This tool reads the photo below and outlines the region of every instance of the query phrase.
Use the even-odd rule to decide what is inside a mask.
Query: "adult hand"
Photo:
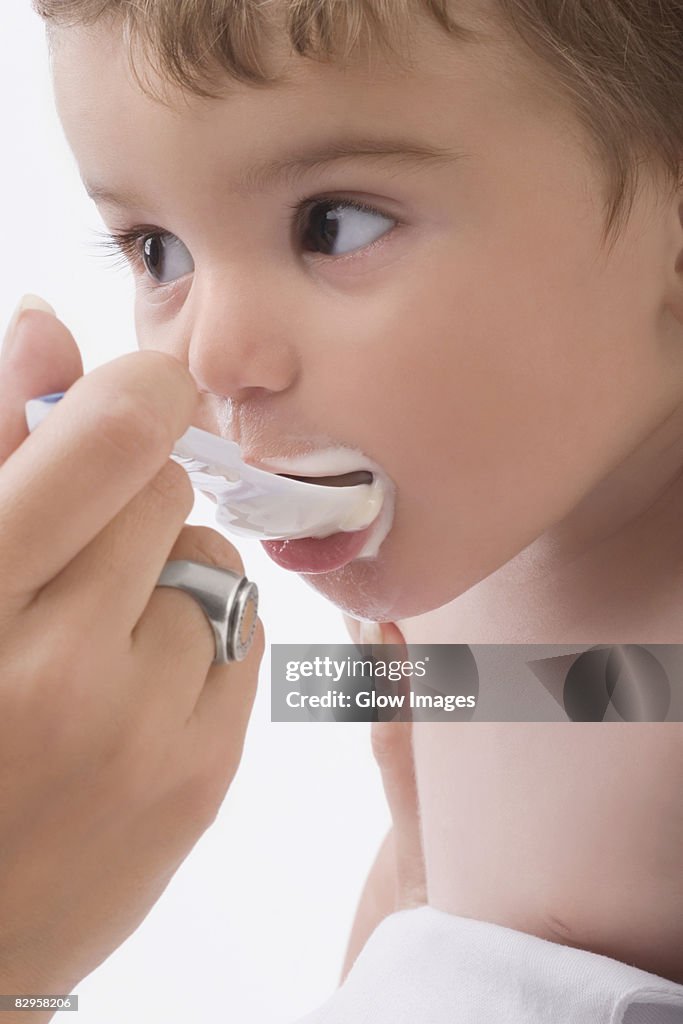
[[[370,727],[373,753],[382,774],[382,782],[392,818],[391,843],[396,884],[394,910],[413,908],[427,902],[427,890],[412,742],[412,721],[374,721]],[[398,656],[402,660],[409,659],[404,637],[395,622],[381,623],[381,643],[401,646],[406,653]]]
[[[193,505],[193,491],[185,470],[168,458],[173,444],[191,423],[198,395],[192,377],[177,359],[155,351],[126,354],[84,376],[79,351],[69,330],[48,312],[29,308],[14,320],[0,358],[0,919],[0,993],[68,992],[137,929],[195,843],[214,819],[239,763],[264,646],[261,621],[245,661],[213,666],[214,638],[203,611],[187,593],[155,585],[167,559],[188,558],[244,573],[238,551],[215,530],[183,524]],[[28,397],[70,388],[47,421],[27,436],[23,406]],[[31,1015],[32,1022],[51,1019],[52,1013]]]
[[[392,826],[382,843],[367,877],[349,939],[341,976],[343,981],[368,938],[384,917],[397,911],[418,906],[427,902],[427,887],[422,845],[419,807],[413,759],[411,721],[374,721],[371,726],[371,739],[374,756],[381,772],[383,785],[392,819]],[[388,644],[406,647],[404,637],[394,622],[363,624],[344,615],[347,628],[355,644]]]

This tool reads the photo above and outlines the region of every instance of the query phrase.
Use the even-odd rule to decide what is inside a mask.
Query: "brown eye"
[[[302,237],[302,244],[305,249],[325,255],[338,256],[364,247],[375,241],[393,227],[396,222],[373,208],[348,200],[339,199],[320,201],[312,204],[304,211]]]
[[[157,233],[148,235],[142,239],[141,248],[141,258],[146,270],[158,283],[165,284],[176,280],[195,269],[193,260],[189,252],[181,241],[173,235],[166,233]]]

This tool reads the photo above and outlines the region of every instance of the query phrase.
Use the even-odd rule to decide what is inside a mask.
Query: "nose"
[[[257,388],[279,393],[292,386],[299,373],[299,354],[293,334],[297,322],[287,296],[280,294],[271,281],[270,286],[257,274],[226,274],[204,282],[204,288],[197,290],[195,311],[188,353],[188,366],[200,390],[219,396],[239,398]]]

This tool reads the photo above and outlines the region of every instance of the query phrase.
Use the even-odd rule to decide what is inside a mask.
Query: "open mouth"
[[[348,473],[332,476],[318,476],[314,477],[281,473],[276,474],[276,475],[296,480],[307,483],[326,486],[352,486],[360,484],[371,484],[373,481],[373,474],[368,471],[356,471]]]

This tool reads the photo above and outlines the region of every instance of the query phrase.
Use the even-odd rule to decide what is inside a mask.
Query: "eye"
[[[194,270],[194,263],[191,255],[183,243],[174,235],[167,233],[152,233],[140,239],[140,258],[146,271],[160,284],[170,283]]]
[[[307,250],[330,256],[339,256],[370,245],[395,225],[396,221],[371,207],[348,199],[332,198],[305,204],[299,210],[297,224],[302,247]]]
[[[296,203],[289,208],[295,212],[294,219],[298,245],[306,250],[326,256],[337,257],[369,246],[398,223],[395,219],[368,205],[341,197],[328,197],[321,199]],[[160,286],[167,285],[194,271],[194,261],[188,249],[176,235],[151,226],[141,225],[109,233],[95,232],[103,238],[96,244],[125,263],[130,264],[136,274],[149,276]]]
[[[130,264],[136,274],[148,274],[160,285],[169,284],[194,270],[194,263],[191,255],[183,243],[175,235],[149,226],[137,226],[129,229],[119,230],[109,233],[95,232],[103,238],[96,245],[105,249],[107,255],[113,255],[118,257],[117,263],[121,262]]]

